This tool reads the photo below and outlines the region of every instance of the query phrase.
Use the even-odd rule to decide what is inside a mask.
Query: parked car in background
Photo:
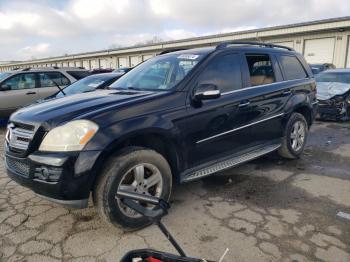
[[[317,105],[315,80],[309,67],[302,55],[289,48],[264,43],[234,42],[221,43],[216,47],[212,47],[172,52],[154,57],[142,63],[113,83],[108,90],[75,95],[28,106],[11,115],[9,122],[5,146],[5,163],[8,175],[14,180],[46,198],[59,203],[81,208],[87,207],[89,195],[93,195],[93,201],[102,219],[109,224],[131,228],[138,228],[146,225],[150,222],[126,206],[117,195],[119,189],[154,196],[168,200],[175,182],[188,182],[200,179],[275,151],[284,158],[295,159],[302,155],[307,139],[308,131],[314,120]]]
[[[78,81],[77,81],[63,89],[62,91],[59,91],[55,94],[47,98],[47,99],[58,98],[75,94],[82,93],[90,92],[94,91],[98,89],[103,89],[107,87],[122,76],[124,74],[110,73],[105,73],[101,74],[96,74],[88,76]]]
[[[90,74],[95,74],[108,73],[113,72],[113,69],[109,68],[98,68],[90,70]]]
[[[132,69],[134,68],[132,67],[123,67],[116,69],[112,72],[115,73],[120,73],[124,74],[128,72]]]
[[[342,121],[350,120],[350,69],[332,69],[321,73],[316,76],[317,88],[317,97],[319,104],[318,114],[320,119],[331,120],[344,120]]]
[[[310,64],[311,69],[314,75],[316,75],[326,70],[333,69],[337,68],[336,67],[334,64],[328,63],[320,63],[318,64]]]
[[[2,73],[0,75],[0,119],[9,117],[8,116],[19,108],[30,104],[37,100],[45,98],[57,92],[58,88],[57,85],[63,88],[88,75],[89,73],[87,70],[79,68],[60,68],[57,67],[53,68],[28,68]]]

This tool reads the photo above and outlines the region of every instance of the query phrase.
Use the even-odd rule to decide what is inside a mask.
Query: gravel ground
[[[169,216],[165,218],[164,222],[190,255],[217,260],[228,246],[230,250],[225,261],[350,261],[350,221],[336,216],[339,211],[350,213],[350,124],[326,123],[317,122],[312,128],[305,153],[301,159],[292,161],[282,160],[272,155],[224,172],[219,176],[175,187]],[[0,129],[1,150],[0,173],[0,261],[117,261],[129,249],[149,247],[175,252],[154,225],[136,232],[128,233],[108,228],[100,221],[93,207],[83,210],[68,209],[37,197],[30,191],[10,181],[4,170],[2,147],[5,129]]]

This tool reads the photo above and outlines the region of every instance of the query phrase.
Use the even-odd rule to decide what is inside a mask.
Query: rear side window
[[[261,85],[270,84],[276,81],[275,78],[274,72],[271,60],[269,56],[270,55],[260,54],[252,55],[248,54],[250,55],[246,55],[246,58],[249,70],[250,76],[250,80],[251,86],[256,86]]]
[[[66,72],[77,80],[79,80],[83,78],[85,78],[85,77],[90,75],[90,72],[86,71],[68,71]]]
[[[238,54],[229,54],[227,55],[221,56],[214,58],[204,70],[199,78],[198,82],[198,86],[204,84],[213,84],[217,86],[222,93],[228,92],[242,88],[242,82],[241,73],[240,60]]]
[[[286,80],[302,79],[307,77],[307,75],[302,65],[298,59],[294,56],[290,56],[282,55],[281,54],[280,59],[282,65]]]
[[[56,86],[57,83],[60,86],[65,86],[70,84],[70,83],[69,79],[65,77],[65,76],[58,72],[46,72],[42,73],[39,73],[40,86],[43,87],[51,87]]]

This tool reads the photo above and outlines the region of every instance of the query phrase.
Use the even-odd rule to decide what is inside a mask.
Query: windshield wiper
[[[51,80],[56,86],[63,95],[66,96],[66,94],[60,86],[53,80]]]

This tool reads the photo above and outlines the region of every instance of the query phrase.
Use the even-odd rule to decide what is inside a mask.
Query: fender
[[[285,114],[284,123],[285,125],[289,118],[292,113],[298,111],[303,108],[307,108],[310,113],[310,115],[313,110],[313,108],[309,94],[307,93],[297,92],[299,93],[294,94],[288,101],[285,106],[284,113],[285,111]]]

